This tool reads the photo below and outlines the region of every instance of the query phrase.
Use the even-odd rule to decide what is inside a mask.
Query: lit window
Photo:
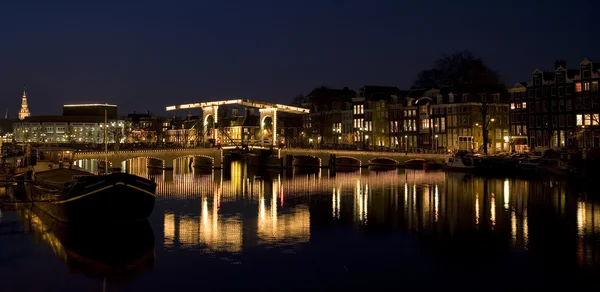
[[[592,125],[599,125],[600,120],[600,116],[597,112],[596,114],[593,114],[592,119]]]
[[[525,109],[526,107],[526,102],[522,102],[522,108]]]
[[[513,103],[511,103],[511,110],[514,110],[515,108],[515,104]]]
[[[584,125],[588,126],[591,125],[591,115],[589,114],[585,114],[583,118],[584,118]]]
[[[598,92],[599,89],[598,85],[598,81],[592,81],[592,91],[594,92]]]
[[[582,84],[579,82],[575,84],[575,88],[576,92],[581,92],[582,90]]]
[[[583,116],[581,114],[577,114],[579,115],[576,115],[576,124],[579,126],[583,125]]]
[[[583,82],[583,90],[587,92],[588,91],[590,91],[590,83],[588,82]]]

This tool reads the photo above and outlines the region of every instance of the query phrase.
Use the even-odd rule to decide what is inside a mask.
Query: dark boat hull
[[[141,221],[147,219],[154,207],[156,186],[154,182],[130,174],[116,173],[117,174],[100,175],[96,176],[92,175],[78,178],[77,183],[63,189],[54,189],[45,187],[40,184],[26,184],[27,194],[37,207],[58,221],[65,223],[83,223],[87,224],[97,222],[105,224],[110,223],[124,223]]]

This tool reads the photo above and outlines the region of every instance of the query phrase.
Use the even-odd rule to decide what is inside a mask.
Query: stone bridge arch
[[[322,164],[322,159],[316,156],[307,154],[300,154],[298,155],[294,155],[294,159],[293,166],[306,167],[316,167],[320,168]]]
[[[393,158],[389,157],[376,157],[368,160],[369,166],[383,166],[396,167],[399,165],[399,161]]]
[[[336,166],[339,167],[362,167],[362,161],[358,158],[350,156],[336,156]]]

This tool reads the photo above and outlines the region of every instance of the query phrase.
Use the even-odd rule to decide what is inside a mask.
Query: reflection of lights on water
[[[436,183],[435,187],[434,200],[434,205],[435,211],[434,209],[435,217],[435,222],[436,222],[440,219],[438,218],[439,214],[439,197],[438,186]]]
[[[404,185],[404,209],[407,210],[408,210],[408,185],[406,182]]]
[[[491,193],[491,197],[490,212],[492,229],[493,229],[496,223],[496,203],[495,194],[493,193]]]
[[[356,207],[355,212],[357,212],[356,217],[358,221],[362,224],[367,224],[368,213],[367,209],[368,207],[367,203],[368,199],[368,185],[365,185],[365,189],[363,193],[363,191],[360,179],[356,181],[355,205]]]
[[[517,223],[516,212],[517,211],[513,210],[511,212],[511,236],[513,244],[516,244],[517,238]]]
[[[477,192],[475,195],[475,222],[478,227],[479,224],[479,196]]]
[[[48,244],[56,255],[63,261],[66,262],[67,260],[67,253],[64,248],[64,247],[60,241],[52,231],[50,227],[45,224],[39,217],[30,210],[24,208],[24,214],[29,224],[24,228],[28,227],[31,228],[30,231],[35,231],[36,239],[40,239]]]
[[[577,203],[577,225],[578,235],[582,236],[585,234],[586,224],[586,204],[584,201],[580,201],[578,202]]]
[[[164,230],[164,242],[166,246],[171,246],[174,244],[175,234],[175,229],[174,214],[169,214],[165,213],[164,216],[163,228]]]
[[[523,213],[523,232],[522,234],[524,242],[524,248],[527,249],[528,241],[528,220],[527,209],[525,209]]]
[[[279,214],[277,210],[277,198],[276,194],[271,197],[271,203],[269,209],[265,204],[265,197],[262,193],[259,200],[258,236],[262,241],[275,242],[283,241],[297,243],[309,241],[310,235],[310,217],[308,207],[303,205],[297,206],[291,210],[291,213]],[[266,218],[266,212],[269,212],[270,220]]]
[[[509,209],[509,201],[510,197],[509,190],[509,182],[507,178],[504,182],[503,191],[503,197],[504,205],[504,209],[507,210]]]
[[[339,187],[333,189],[332,202],[332,210],[333,210],[332,214],[334,219],[339,219],[340,217],[340,206],[341,194],[341,190]]]

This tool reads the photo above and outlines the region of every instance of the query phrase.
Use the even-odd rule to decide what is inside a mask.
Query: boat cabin
[[[60,147],[40,147],[36,149],[37,151],[37,162],[50,162],[55,163],[66,162],[73,163],[75,159],[75,154],[76,150],[70,148]]]

